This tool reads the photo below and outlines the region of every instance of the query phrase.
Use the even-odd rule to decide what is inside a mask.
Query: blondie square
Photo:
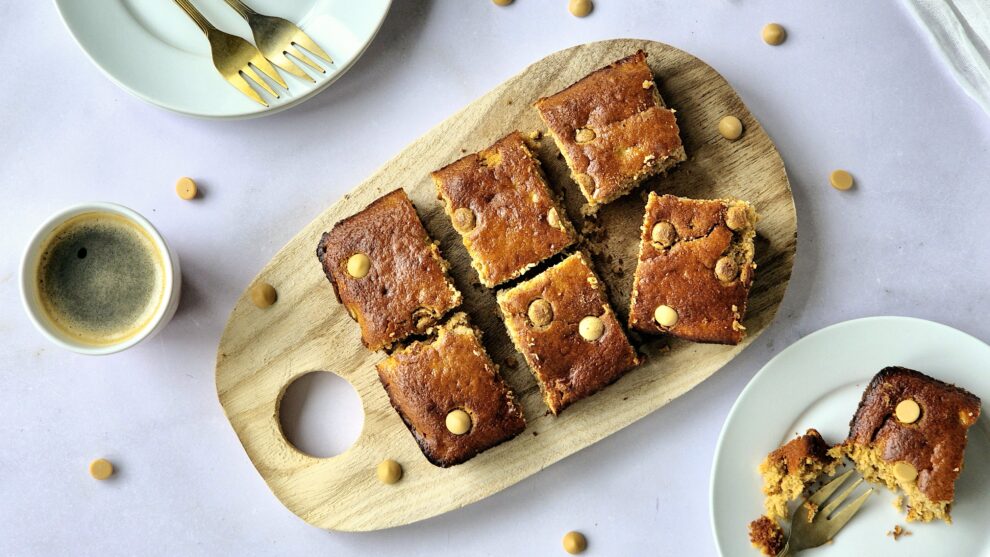
[[[901,367],[886,367],[876,374],[865,389],[859,406],[851,422],[847,441],[831,450],[834,456],[844,455],[852,460],[866,480],[886,485],[891,490],[901,489],[908,497],[908,521],[926,521],[938,519],[951,523],[950,508],[955,496],[955,483],[963,469],[968,430],[980,418],[981,400],[966,390],[938,380],[917,371]]]
[[[592,73],[565,89],[549,97],[541,98],[534,103],[569,166],[572,176],[593,209],[628,193],[644,179],[666,171],[686,158],[674,112],[664,106],[643,51],[638,52]]]
[[[472,263],[483,285],[491,288],[522,275],[529,269],[574,243],[575,233],[564,212],[546,184],[538,161],[531,152],[521,134],[515,131],[481,152],[469,155],[432,173],[439,198],[471,257]]]
[[[422,225],[410,200],[404,190],[398,189],[373,202],[360,212],[339,222],[321,237],[316,253],[338,299],[360,326],[362,340],[367,349],[376,350],[386,348],[414,333],[424,333],[461,302],[461,293],[454,287],[447,274],[448,265]]]
[[[511,392],[498,373],[498,367],[492,362],[480,340],[480,332],[470,325],[465,313],[456,313],[443,325],[437,328],[435,338],[429,341],[417,341],[397,350],[387,359],[377,365],[378,375],[392,405],[401,417],[428,460],[435,465],[445,467],[459,464],[486,450],[514,437],[525,429],[525,419]],[[471,420],[465,433],[457,434],[447,428],[447,415],[457,411],[465,411]]]
[[[498,293],[497,298],[508,331],[518,351],[523,354],[539,385],[546,405],[555,415],[574,402],[595,393],[616,380],[625,372],[639,363],[637,355],[628,340],[608,302],[603,287],[584,255],[578,252],[533,278]]]
[[[738,344],[744,336],[745,328],[742,324],[755,268],[753,263],[756,211],[747,202],[728,200],[694,200],[651,192],[646,206],[639,257],[632,290],[629,323],[630,329],[653,334],[666,333],[692,341],[725,344]]]

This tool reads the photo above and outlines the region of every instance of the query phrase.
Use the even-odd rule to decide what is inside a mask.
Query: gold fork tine
[[[243,75],[246,79],[249,79],[261,87],[270,94],[276,98],[280,97],[269,84],[255,72],[255,69],[251,66],[245,66],[241,71]]]
[[[192,19],[206,36],[211,48],[212,61],[216,69],[227,82],[252,100],[266,107],[270,105],[247,83],[248,78],[276,98],[280,97],[251,67],[252,63],[282,86],[286,87],[283,80],[253,45],[241,38],[221,31],[211,24],[195,7],[189,0],[173,0]]]
[[[303,50],[307,51],[314,56],[332,64],[332,58],[304,32],[297,26],[291,22],[281,18],[260,14],[239,0],[226,0],[226,2],[246,20],[251,28],[255,43],[264,56],[276,66],[296,76],[314,82],[313,78],[309,76],[295,60],[321,73],[327,72]]]
[[[272,64],[289,73],[310,82],[315,82],[315,79],[300,68],[296,63],[286,56],[285,52],[279,52],[277,53],[270,53],[271,55],[269,59]]]
[[[281,76],[269,62],[260,52],[251,57],[250,64],[255,67],[281,86],[282,87],[287,89],[289,87]]]
[[[813,504],[817,506],[821,505],[853,474],[853,470],[850,470],[837,477],[821,488],[808,499]]]
[[[288,46],[285,51],[288,54],[293,56],[316,71],[321,73],[325,73],[324,69],[313,61],[300,50],[294,46]]]
[[[857,487],[863,482],[862,478],[859,478],[837,496],[832,499],[820,512],[826,517],[830,517],[832,513],[853,491]]]
[[[234,75],[226,80],[245,95],[268,108],[269,104],[245,81],[245,79],[239,75]]]
[[[317,45],[310,37],[300,30],[292,39],[293,44],[301,46],[310,52],[321,58],[327,62],[332,64],[333,62],[332,58]]]
[[[833,536],[855,515],[870,496],[871,496],[875,488],[870,488],[846,506],[829,517],[828,523],[829,529],[829,537]]]

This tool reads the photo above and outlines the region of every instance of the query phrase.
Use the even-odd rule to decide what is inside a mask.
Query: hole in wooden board
[[[299,450],[311,456],[322,458],[335,456],[344,452],[358,439],[363,426],[363,408],[359,397],[349,382],[332,372],[316,371],[301,375],[287,387],[279,405],[279,418],[282,431],[287,441]]]

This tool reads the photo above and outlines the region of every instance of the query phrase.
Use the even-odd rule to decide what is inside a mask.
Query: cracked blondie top
[[[481,342],[480,333],[469,323],[465,313],[456,313],[443,325],[437,328],[435,338],[429,341],[417,341],[397,350],[387,359],[377,365],[378,375],[393,407],[401,417],[428,460],[436,466],[447,467],[465,462],[479,453],[510,439],[522,432],[526,425],[522,410],[499,374],[497,365],[492,362]],[[464,434],[454,434],[445,424],[447,414],[461,409],[470,416],[470,427]]]
[[[360,212],[339,222],[321,237],[316,253],[338,299],[360,326],[362,342],[372,351],[386,348],[412,334],[426,332],[448,312],[460,304],[462,297],[447,275],[448,265],[421,223],[413,205],[404,190],[396,189],[373,202]]]
[[[595,393],[615,381],[624,373],[640,362],[607,300],[603,285],[593,271],[587,258],[579,251],[533,278],[498,293],[497,299],[509,334],[517,350],[523,354],[540,387],[545,403],[555,416],[572,403]]]
[[[483,284],[490,288],[522,275],[529,269],[573,244],[575,240],[574,229],[546,183],[538,160],[533,155],[521,134],[516,130],[481,152],[466,156],[432,174],[439,198],[471,257],[473,266]]]
[[[692,341],[725,344],[738,344],[744,336],[743,320],[755,269],[754,256],[755,225],[758,217],[753,207],[746,202],[729,200],[694,200],[651,192],[646,206],[639,257],[632,290],[629,323],[630,329],[653,334],[665,333]]]
[[[573,177],[592,208],[608,203],[628,193],[644,179],[666,171],[686,158],[674,112],[664,106],[643,51],[638,52],[592,73],[565,89],[549,97],[541,98],[534,103],[565,159]]]

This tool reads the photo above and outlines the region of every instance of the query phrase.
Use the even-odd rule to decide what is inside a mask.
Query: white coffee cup
[[[178,306],[181,288],[181,273],[177,254],[169,248],[165,240],[149,221],[135,211],[114,203],[96,202],[72,206],[56,213],[40,226],[28,244],[21,262],[20,275],[20,288],[22,300],[28,315],[38,330],[49,340],[59,346],[79,353],[91,355],[104,355],[122,351],[152,337],[164,328],[173,316]],[[163,290],[161,299],[155,311],[150,318],[139,330],[117,343],[95,345],[85,343],[67,334],[54,325],[44,308],[40,299],[38,273],[43,251],[52,234],[64,223],[76,216],[93,212],[111,214],[124,218],[145,232],[161,255],[163,271]]]

